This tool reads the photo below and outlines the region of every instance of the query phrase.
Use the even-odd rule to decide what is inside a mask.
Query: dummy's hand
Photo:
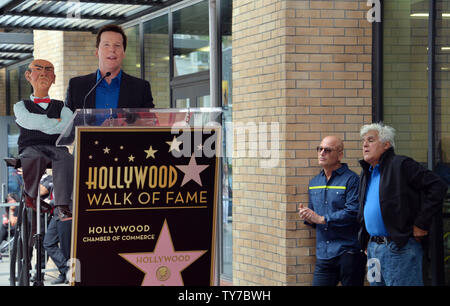
[[[418,242],[422,241],[420,240],[425,237],[428,233],[428,231],[422,229],[414,225],[413,228],[413,235],[416,241]]]
[[[300,218],[310,223],[321,224],[326,224],[325,219],[324,217],[319,215],[312,210],[308,208],[303,206],[304,205],[300,203],[298,208],[299,210],[299,214]]]
[[[58,122],[61,122],[61,118],[57,118]]]

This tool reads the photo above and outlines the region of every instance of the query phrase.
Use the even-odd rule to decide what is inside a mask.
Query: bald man
[[[64,101],[49,99],[49,89],[55,81],[54,65],[45,59],[36,59],[31,62],[25,73],[25,78],[33,88],[33,94],[27,99],[17,102],[14,106],[14,111],[16,122],[20,129],[20,133],[18,141],[19,155],[23,171],[25,200],[28,207],[36,208],[36,200],[40,180],[48,165],[51,164],[53,173],[55,204],[62,219],[67,219],[71,218],[70,208],[72,203],[71,197],[73,186],[73,157],[66,147],[56,147],[56,141],[60,134],[71,119],[72,111],[64,105]]]
[[[342,163],[344,146],[342,140],[335,136],[326,136],[317,147],[318,161],[323,170],[309,182],[309,204],[306,208],[301,202],[299,206],[299,217],[305,220],[305,224],[312,226],[316,229],[316,262],[313,281],[313,286],[336,286],[340,281],[343,286],[362,286],[364,282],[366,256],[362,251],[357,237],[359,226],[356,218],[359,209],[358,194],[359,179],[358,175],[349,169],[346,163]]]

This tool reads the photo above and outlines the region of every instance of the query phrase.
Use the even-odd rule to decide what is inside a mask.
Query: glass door
[[[185,76],[176,78],[171,82],[173,107],[178,108],[206,107],[211,107],[209,91],[209,71],[201,72],[194,75]]]
[[[435,40],[436,44],[435,79],[436,121],[436,165],[435,170],[444,180],[450,186],[450,4],[448,0],[437,1],[436,24],[436,35]],[[445,284],[450,286],[450,187],[443,205],[443,240],[444,256]]]
[[[2,158],[9,157],[18,157],[18,147],[17,142],[19,134],[19,129],[14,120],[14,117],[10,116],[5,117],[0,117],[0,142],[8,145],[0,145],[0,155],[2,159],[0,162],[0,178],[1,190],[2,196],[6,197],[8,192],[20,192],[21,179],[17,175],[16,171],[12,168],[8,168]],[[5,198],[2,198],[1,202],[5,202]]]
[[[409,156],[427,167],[432,169],[450,185],[450,2],[446,0],[397,0],[383,2],[383,21],[382,53],[383,59],[382,74],[383,108],[382,120],[396,129],[396,153]],[[429,233],[429,238],[424,245],[424,281],[425,285],[438,284],[450,284],[450,193],[444,200],[442,213],[435,217]],[[430,12],[434,13],[434,18],[430,21]]]
[[[172,78],[170,83],[172,91],[172,107],[178,108],[201,107],[210,107],[209,88],[210,53],[209,46],[209,10],[208,1],[201,1],[193,5],[182,8],[173,12],[172,17],[172,29],[173,33],[172,38]]]

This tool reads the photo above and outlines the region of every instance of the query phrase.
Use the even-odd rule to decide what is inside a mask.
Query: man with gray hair
[[[362,126],[360,133],[363,143],[363,158],[360,162],[362,169],[359,192],[360,208],[358,215],[358,219],[361,224],[359,239],[362,246],[367,248],[368,262],[368,279],[371,285],[405,286],[412,285],[423,285],[422,272],[422,260],[423,252],[421,244],[421,240],[427,235],[433,216],[442,209],[442,203],[447,191],[447,186],[440,177],[411,158],[395,154],[394,146],[395,131],[392,127],[377,123]]]

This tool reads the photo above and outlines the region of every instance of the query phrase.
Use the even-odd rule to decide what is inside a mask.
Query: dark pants
[[[364,282],[366,261],[367,260],[366,256],[363,252],[355,251],[348,251],[337,257],[328,260],[318,259],[316,261],[313,282],[313,286],[336,286],[340,281],[343,286],[363,286]]]
[[[3,224],[1,225],[0,226],[0,244],[4,241],[2,240],[8,241],[8,225]],[[15,227],[11,227],[10,233],[11,237],[11,238],[15,236],[14,235]]]
[[[43,245],[46,250],[48,254],[52,259],[57,267],[60,273],[64,274],[68,271],[69,267],[66,262],[70,259],[71,241],[71,234],[72,220],[60,221],[58,217],[54,216],[49,223],[47,231],[45,236]]]
[[[32,198],[36,198],[38,193],[39,183],[48,165],[51,165],[52,171],[54,191],[55,201],[55,205],[67,205],[71,206],[72,201],[71,198],[73,186],[73,157],[65,147],[59,147],[47,145],[37,145],[27,147],[20,153],[19,158],[20,158],[23,171],[23,176],[26,193]]]

